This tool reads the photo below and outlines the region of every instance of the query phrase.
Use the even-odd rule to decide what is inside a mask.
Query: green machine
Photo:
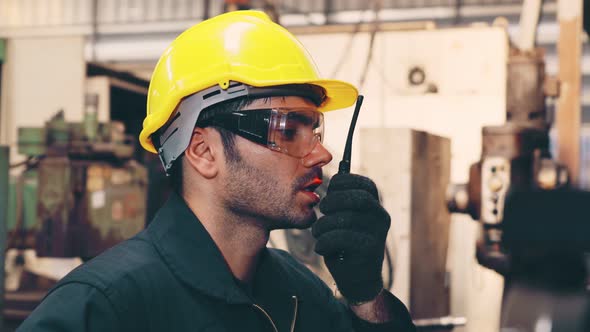
[[[86,112],[82,123],[67,123],[61,110],[41,128],[18,128],[18,152],[27,157],[22,173],[10,181],[8,228],[8,248],[35,249],[39,257],[80,257],[85,260],[94,257],[115,244],[132,236],[145,227],[146,209],[147,172],[144,167],[132,159],[135,151],[134,139],[125,135],[125,128],[120,122],[98,123],[96,111]],[[87,108],[96,109],[96,96],[87,96]]]

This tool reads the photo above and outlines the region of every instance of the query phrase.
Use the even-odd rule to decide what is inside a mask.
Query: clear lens
[[[295,157],[302,158],[311,152],[318,142],[322,142],[324,129],[323,115],[320,111],[306,110],[291,110],[273,109],[269,125],[268,147],[274,150],[282,152]]]
[[[202,120],[198,125],[203,126],[215,125],[226,129],[253,142],[264,145],[273,150],[299,158],[305,157],[314,149],[317,143],[322,141],[324,130],[323,114],[318,111],[306,109],[255,109],[237,111],[229,113],[215,114],[211,118]]]

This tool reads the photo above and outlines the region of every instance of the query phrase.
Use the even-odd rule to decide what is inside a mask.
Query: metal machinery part
[[[583,210],[590,198],[588,193],[578,192],[569,187],[567,170],[552,159],[549,152],[549,132],[550,123],[545,112],[545,87],[543,52],[539,50],[524,54],[512,49],[508,64],[508,72],[506,123],[500,126],[483,127],[482,152],[481,160],[471,166],[468,184],[451,186],[448,195],[448,206],[450,211],[467,213],[481,224],[481,236],[476,246],[476,254],[479,263],[502,274],[505,278],[500,325],[502,331],[588,331],[590,302],[586,288],[588,277],[583,258],[583,250],[587,250],[587,224]],[[508,195],[508,206],[504,207]]]
[[[510,189],[555,189],[568,185],[568,174],[565,168],[554,161],[549,152],[549,133],[550,123],[548,119],[545,104],[545,74],[544,53],[542,49],[536,49],[531,52],[523,53],[515,49],[511,49],[508,62],[507,79],[506,124],[499,126],[485,126],[482,131],[482,153],[480,161],[471,166],[468,184],[451,185],[448,192],[448,207],[451,212],[466,213],[482,224],[481,236],[477,246],[477,257],[480,264],[503,274],[507,273],[509,257],[501,245],[504,202]]]
[[[585,253],[590,252],[590,242],[588,238],[590,231],[587,215],[587,207],[590,202],[590,192],[578,190],[574,188],[561,188],[556,190],[516,190],[511,192],[505,211],[503,240],[502,244],[510,253],[510,271],[506,278],[506,285],[502,305],[501,327],[507,331],[538,331],[583,332],[590,331],[590,295],[588,286],[590,275],[586,260]]]
[[[62,112],[57,113],[43,128],[19,128],[19,153],[28,157],[25,170],[14,183],[12,197],[16,201],[9,238],[9,247],[22,249],[35,248],[38,256],[53,257],[80,257],[84,259],[92,258],[113,245],[132,236],[145,227],[147,170],[132,159],[135,150],[133,141],[124,134],[124,126],[116,122],[105,124],[99,123],[96,116],[96,96],[87,96],[87,110],[82,123],[67,123]]]
[[[125,126],[120,122],[99,123],[97,115],[98,99],[96,95],[87,95],[83,121],[75,123],[65,122],[64,113],[60,111],[41,127],[18,128],[18,152],[27,158],[24,162],[12,165],[14,171],[22,171],[9,180],[8,207],[8,218],[6,222],[8,233],[6,248],[9,252],[5,285],[6,291],[4,311],[5,323],[15,329],[38,304],[55,282],[82,261],[92,258],[119,242],[131,237],[145,227],[146,218],[147,170],[132,159],[136,150],[133,137],[125,135]]]

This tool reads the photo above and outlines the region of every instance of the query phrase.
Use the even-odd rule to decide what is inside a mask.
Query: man
[[[376,187],[369,179],[355,175],[337,175],[332,180],[326,197],[320,206],[325,216],[317,222],[313,208],[320,200],[314,190],[321,184],[322,168],[333,158],[321,143],[324,111],[350,106],[357,97],[356,88],[344,82],[320,79],[310,56],[293,36],[261,12],[245,11],[224,14],[201,23],[181,34],[165,52],[156,66],[149,88],[148,110],[140,140],[143,147],[158,154],[176,190],[144,232],[108,251],[74,271],[57,285],[21,327],[21,331],[383,331],[414,331],[413,324],[404,305],[382,287],[381,270],[389,217],[379,203]],[[312,225],[317,241],[316,251],[321,254],[348,304],[339,303],[325,284],[285,252],[266,249],[270,230],[285,228],[306,228]]]

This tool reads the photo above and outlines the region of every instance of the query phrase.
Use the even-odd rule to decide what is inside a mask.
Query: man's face
[[[223,197],[226,208],[239,215],[253,218],[260,222],[262,226],[269,230],[284,228],[307,228],[317,219],[313,208],[319,201],[319,196],[313,191],[321,184],[322,174],[321,168],[332,160],[332,156],[321,143],[317,143],[311,152],[302,158],[297,158],[270,149],[236,135],[235,144],[241,158],[237,161],[227,161],[223,171]],[[296,97],[273,97],[275,98],[257,100],[246,108],[252,110],[266,108],[297,109],[304,109],[315,110],[315,106],[304,98]]]

